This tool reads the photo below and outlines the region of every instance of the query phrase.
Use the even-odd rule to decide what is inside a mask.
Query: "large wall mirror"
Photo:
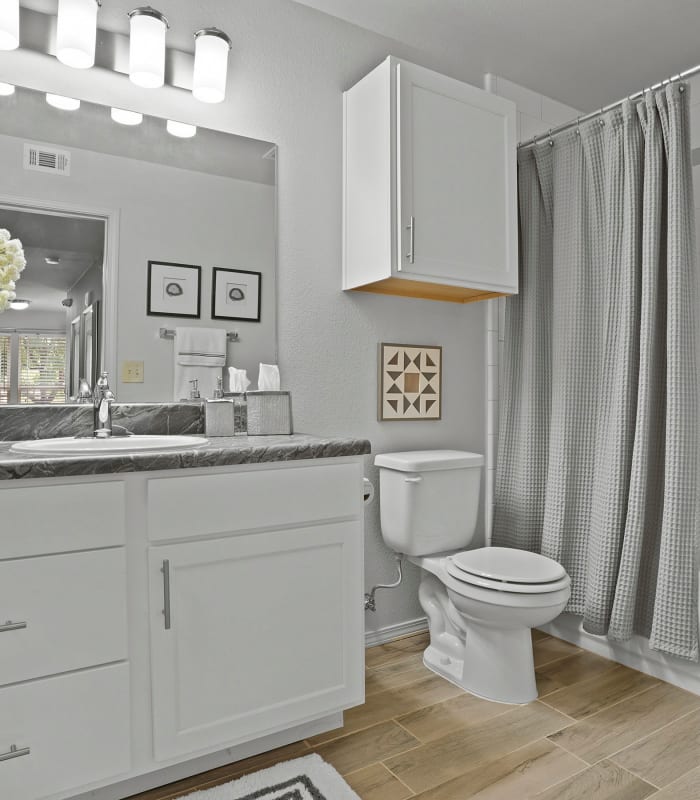
[[[111,108],[84,102],[74,111],[49,106],[43,93],[19,87],[11,97],[0,97],[0,166],[4,177],[0,189],[0,225],[23,242],[27,266],[16,286],[18,306],[0,313],[0,403],[71,403],[83,377],[92,385],[101,370],[108,369],[119,402],[163,402],[181,399],[174,385],[175,345],[169,334],[179,327],[222,328],[239,338],[227,344],[227,365],[245,369],[254,381],[259,362],[277,362],[276,287],[276,147],[270,143],[201,128],[187,139],[168,133],[165,120],[145,117],[137,125],[119,124]]]

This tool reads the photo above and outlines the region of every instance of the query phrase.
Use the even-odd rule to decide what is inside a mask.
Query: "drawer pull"
[[[30,747],[19,748],[15,745],[10,746],[10,750],[4,753],[0,753],[0,762],[5,761],[23,756],[30,755]]]
[[[0,633],[3,632],[18,630],[27,628],[27,622],[13,622],[9,620],[0,626]]]
[[[415,236],[415,218],[412,216],[410,216],[410,220],[406,228],[409,232],[409,251],[406,256],[409,262],[409,263],[413,264],[415,260],[414,252]]]
[[[163,575],[164,603],[163,615],[164,617],[164,626],[167,631],[171,628],[171,614],[170,591],[170,565],[168,559],[163,559],[161,571]]]

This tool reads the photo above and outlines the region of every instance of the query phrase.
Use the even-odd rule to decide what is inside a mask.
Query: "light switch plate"
[[[144,361],[123,361],[121,365],[121,379],[122,383],[144,383]]]

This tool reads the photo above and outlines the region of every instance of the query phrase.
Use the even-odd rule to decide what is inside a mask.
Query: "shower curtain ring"
[[[576,120],[576,125],[575,132],[577,136],[580,136],[580,130],[579,126],[580,122],[580,117],[577,117]]]
[[[551,127],[548,131],[548,143],[550,147],[554,147],[554,143],[552,137],[552,131]]]

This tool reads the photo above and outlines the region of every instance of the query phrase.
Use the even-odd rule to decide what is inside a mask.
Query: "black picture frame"
[[[201,315],[201,280],[202,270],[201,266],[174,262],[148,260],[147,287],[147,315],[154,316],[199,319]],[[182,310],[182,301],[175,300],[175,297],[172,302],[174,307],[171,311],[167,307],[167,301],[163,297],[155,298],[153,294],[158,283],[158,278],[163,279],[163,274],[169,270],[189,270],[196,276],[196,301],[193,293],[189,299],[194,304],[191,313]],[[158,271],[159,266],[165,268],[163,271]]]
[[[212,281],[211,312],[211,319],[233,320],[253,322],[261,322],[262,282],[262,272],[238,269],[214,267]],[[231,274],[243,276],[240,283],[254,284],[254,290],[257,294],[257,302],[254,294],[245,314],[238,313],[234,314],[222,313],[222,307],[228,302],[223,295],[220,279],[224,277],[224,272],[230,278]],[[246,300],[243,296],[240,301]]]

